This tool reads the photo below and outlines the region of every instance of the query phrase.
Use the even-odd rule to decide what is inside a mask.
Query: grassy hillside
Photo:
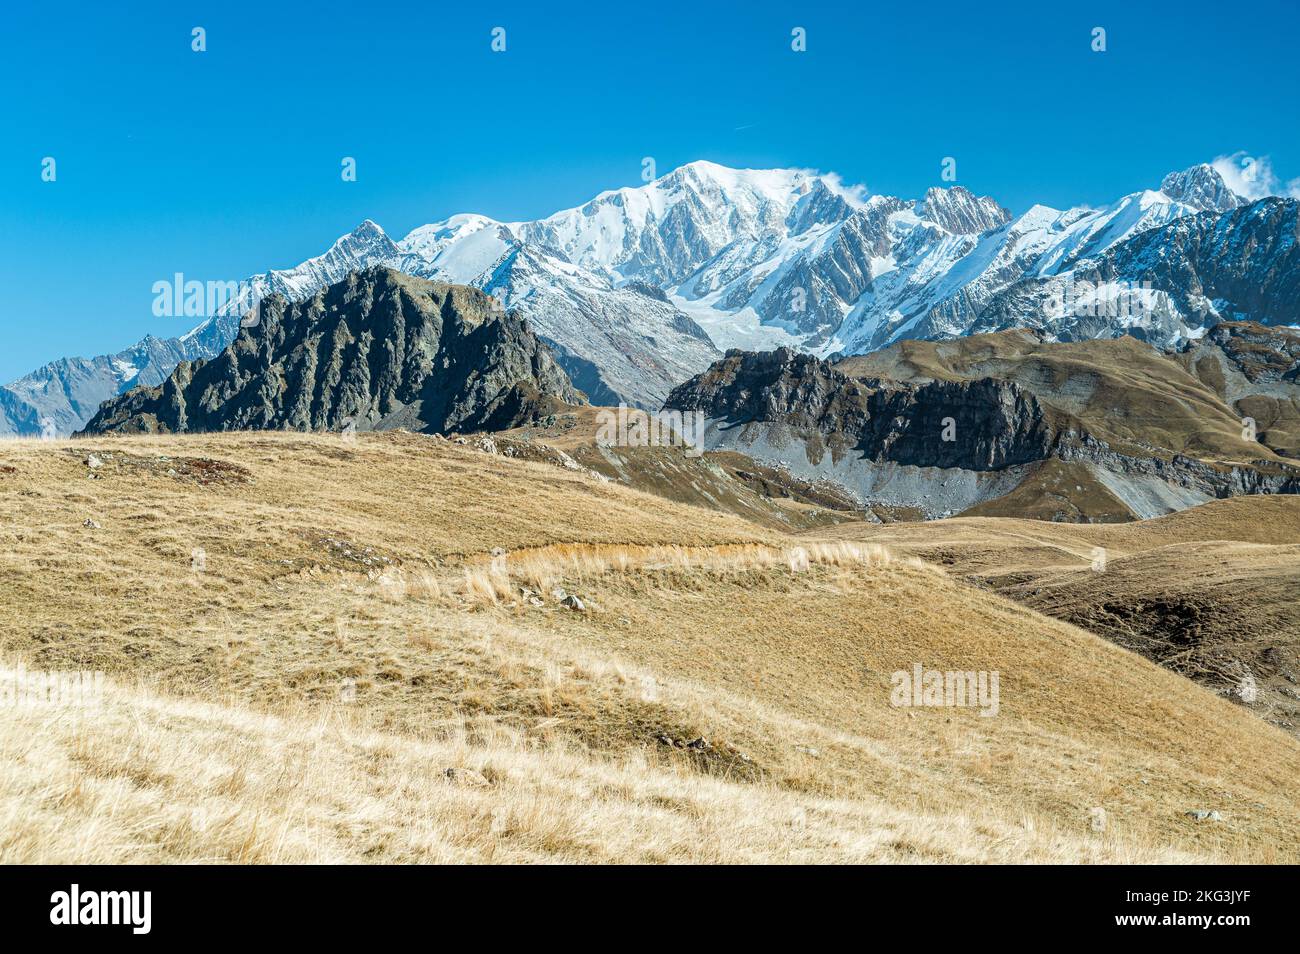
[[[954,575],[1010,597],[1031,608],[1084,627],[1238,701],[1263,718],[1294,734],[1300,733],[1300,545],[1300,498],[1289,496],[1252,496],[1221,500],[1156,519],[1118,526],[1052,524],[1033,520],[967,518],[881,528],[858,524],[826,532],[842,538],[875,542],[948,568]]]
[[[92,720],[67,712],[0,711],[0,860],[287,860],[1294,861],[1300,858],[1293,786],[1300,769],[1300,744],[1233,704],[1107,641],[909,559],[907,548],[796,537],[709,509],[668,501],[561,467],[517,460],[432,438],[398,434],[340,437],[266,433],[0,445],[0,585],[7,618],[0,655],[9,667],[105,670],[114,686]],[[891,706],[891,673],[926,668],[999,672],[1000,711]],[[1217,808],[1223,821],[1195,823],[1185,812]],[[1127,528],[1071,527],[1070,531],[1117,533]]]
[[[1131,337],[1050,344],[1021,329],[945,341],[905,341],[879,352],[845,359],[836,368],[852,376],[893,378],[901,381],[968,380],[987,376],[1020,383],[1051,409],[1059,427],[1079,426],[1125,455],[1166,457],[1176,453],[1208,460],[1236,463],[1282,460],[1268,445],[1242,439],[1242,412],[1230,406],[1216,388],[1174,359]]]
[[[617,408],[573,407],[551,416],[546,423],[535,423],[490,436],[496,451],[507,455],[588,469],[618,483],[681,503],[733,514],[766,527],[787,531],[809,529],[858,518],[862,506],[837,485],[811,482],[731,452],[687,453],[687,448],[664,439],[663,446],[607,446],[599,442],[601,415],[617,414]]]

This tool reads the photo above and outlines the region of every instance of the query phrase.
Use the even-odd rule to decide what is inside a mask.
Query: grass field
[[[821,535],[873,542],[947,568],[955,577],[1008,596],[1031,608],[1098,633],[1247,706],[1254,713],[1294,735],[1300,735],[1300,521],[1300,496],[1250,496],[1221,500],[1152,520],[1113,526],[1083,525],[1005,518],[967,518],[879,527],[850,523]]]
[[[1294,780],[1300,773],[1300,743],[1246,710],[1114,643],[962,580],[904,541],[852,539],[860,524],[795,536],[713,510],[669,501],[559,467],[495,456],[439,439],[404,434],[337,436],[261,433],[0,444],[0,578],[5,616],[0,655],[9,669],[103,670],[110,686],[98,708],[12,707],[0,714],[0,856],[4,861],[825,861],[1293,862],[1300,858]],[[999,673],[999,710],[892,706],[891,674],[914,667]],[[1217,809],[1220,822],[1195,822],[1187,811]],[[1131,527],[1071,527],[1081,533],[1123,533]],[[1205,533],[1186,522],[1171,537]]]

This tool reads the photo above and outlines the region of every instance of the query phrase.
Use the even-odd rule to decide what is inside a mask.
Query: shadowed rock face
[[[1130,339],[1056,344],[1025,330],[936,342],[904,342],[878,353],[830,362],[784,349],[765,353],[730,352],[706,372],[673,390],[667,406],[707,416],[706,445],[778,462],[801,476],[839,483],[865,505],[902,508],[928,516],[947,516],[1008,495],[1008,506],[1057,519],[1120,519],[1153,516],[1213,499],[1244,494],[1300,492],[1300,467],[1286,457],[1300,440],[1300,390],[1293,382],[1300,339],[1275,329],[1240,323],[1221,327],[1184,353],[1165,353]]]
[[[796,432],[827,446],[833,454],[855,450],[870,460],[922,467],[959,468],[976,471],[994,470],[1045,458],[1058,437],[1034,395],[1016,383],[987,378],[971,381],[931,381],[917,385],[848,377],[828,362],[785,349],[761,353],[732,351],[705,373],[675,389],[666,403],[669,408],[703,411],[707,417],[738,425],[755,421],[788,425]]]
[[[491,297],[476,289],[415,279],[382,266],[360,271],[302,301],[290,303],[277,294],[263,301],[258,325],[246,329],[213,361],[183,362],[159,387],[136,389],[103,404],[84,432],[184,432],[253,429],[340,430],[351,424],[358,430],[406,429],[429,432],[484,430],[515,426],[558,405],[586,403],[545,347],[520,318],[502,312]]]

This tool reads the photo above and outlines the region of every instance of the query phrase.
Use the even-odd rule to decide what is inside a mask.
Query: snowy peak
[[[681,167],[639,187],[606,191],[583,205],[516,228],[522,241],[545,248],[617,283],[635,279],[665,287],[682,282],[725,250],[761,242],[770,248],[786,238],[842,222],[861,202],[856,191],[843,187],[835,177],[797,169],[758,170],[729,168],[701,160]],[[753,265],[752,256],[741,250],[738,257]]]
[[[419,227],[407,235],[398,245],[402,253],[401,270],[409,274],[462,284],[482,284],[477,279],[498,264],[508,251],[520,243],[509,226],[481,215],[459,214],[441,222]]]
[[[799,196],[807,192],[818,177],[816,173],[795,169],[736,169],[701,160],[684,165],[647,184],[641,191],[679,192],[697,195],[724,194],[734,202],[754,204],[765,202],[788,206]]]
[[[371,257],[378,253],[391,253],[396,251],[396,247],[379,225],[367,218],[355,230],[337,239],[325,255],[309,261],[321,262],[333,260],[357,261]]]
[[[1161,191],[1172,200],[1188,205],[1199,211],[1229,211],[1240,206],[1248,204],[1249,200],[1233,192],[1219,173],[1211,165],[1202,163],[1182,171],[1169,173],[1161,182]]]
[[[955,186],[950,188],[930,188],[916,210],[918,215],[936,223],[953,235],[976,235],[1001,226],[1011,220],[1011,214],[990,197],[975,195],[963,187]]]
[[[418,255],[424,259],[432,261],[447,247],[460,241],[477,232],[501,226],[496,221],[484,216],[473,214],[457,214],[444,221],[421,226],[413,230],[398,244],[404,252]]]
[[[790,235],[801,235],[813,228],[837,223],[843,221],[864,205],[853,193],[844,191],[821,177],[812,180],[806,192],[799,196],[785,221]]]
[[[837,177],[803,169],[734,169],[703,160],[684,165],[649,184],[640,191],[656,191],[666,196],[666,204],[695,203],[706,209],[725,207],[736,212],[738,223],[785,221],[794,235],[813,225],[839,222],[862,204],[862,190],[843,186]]]
[[[290,270],[274,270],[254,279],[254,284],[260,286],[264,291],[277,292],[292,300],[303,296],[341,280],[348,272],[371,265],[381,264],[395,267],[400,263],[401,252],[377,223],[367,219],[354,230],[338,238],[325,254],[307,260]]]

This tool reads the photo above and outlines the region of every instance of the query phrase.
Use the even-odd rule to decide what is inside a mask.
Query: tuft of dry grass
[[[638,547],[602,545],[564,544],[497,554],[463,568],[463,583],[457,593],[466,604],[497,607],[530,596],[543,601],[566,586],[593,585],[606,576],[650,573],[688,575],[697,573],[735,576],[753,573],[767,573],[785,567],[791,573],[807,572],[814,567],[882,567],[893,562],[890,553],[880,545],[836,541],[807,543],[783,549],[761,544],[725,545],[713,547],[664,546]]]

